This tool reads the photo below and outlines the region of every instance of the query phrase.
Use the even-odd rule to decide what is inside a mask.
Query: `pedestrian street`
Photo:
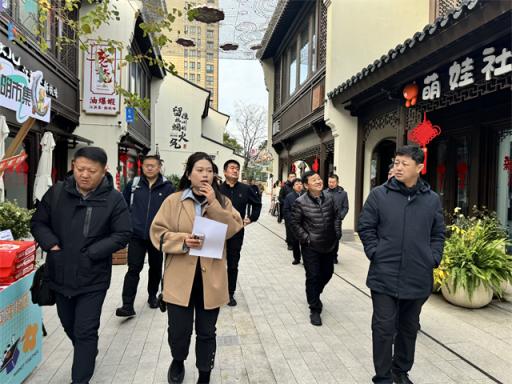
[[[335,274],[321,297],[324,304],[323,327],[314,327],[310,323],[304,288],[304,271],[302,265],[291,265],[292,257],[284,242],[284,226],[268,215],[268,201],[264,205],[260,221],[247,227],[240,265],[239,285],[237,295],[238,307],[222,307],[217,325],[217,355],[212,377],[212,383],[370,383],[373,372],[371,348],[371,303],[365,283],[368,264],[359,241],[343,243],[340,249],[340,264],[335,266]],[[424,307],[421,319],[422,330],[418,336],[416,360],[410,376],[414,383],[512,383],[512,304],[495,302],[486,308],[472,311],[450,305],[439,295],[433,295]],[[127,266],[114,266],[112,282],[102,312],[97,365],[92,383],[167,383],[167,370],[171,361],[167,338],[167,315],[149,308],[146,302],[147,264],[142,274],[135,306],[137,317],[125,320],[115,317],[115,310],[121,303],[122,282]],[[43,346],[43,361],[27,380],[27,384],[52,384],[69,383],[72,358],[72,347],[61,326],[54,307],[44,307],[44,321],[48,333]],[[197,372],[192,341],[186,368],[185,383],[196,383]]]

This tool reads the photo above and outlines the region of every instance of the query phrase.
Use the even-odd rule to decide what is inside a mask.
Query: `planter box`
[[[112,264],[115,265],[125,265],[127,264],[127,260],[128,248],[124,248],[112,254]]]
[[[493,294],[492,290],[482,285],[478,286],[473,293],[471,300],[467,291],[461,287],[457,287],[455,294],[452,281],[447,281],[441,288],[442,295],[450,303],[461,307],[474,309],[483,307],[489,304],[492,300]],[[450,286],[450,290],[448,289],[448,285]]]

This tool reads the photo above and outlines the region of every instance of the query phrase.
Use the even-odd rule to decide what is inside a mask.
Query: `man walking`
[[[96,147],[85,147],[76,151],[72,164],[72,173],[62,182],[57,183],[47,191],[32,218],[30,231],[43,250],[47,252],[46,263],[50,288],[55,292],[57,312],[65,332],[73,344],[72,382],[76,384],[88,383],[93,375],[98,348],[98,332],[102,307],[111,278],[112,264],[112,253],[124,247],[130,238],[131,232],[130,216],[125,202],[121,193],[115,190],[112,176],[106,171],[107,155],[103,149]]]
[[[161,161],[158,154],[144,157],[142,164],[142,176],[138,176],[128,183],[123,192],[124,197],[130,208],[133,227],[133,235],[129,242],[128,255],[128,270],[125,276],[122,294],[123,305],[115,311],[118,317],[128,317],[135,316],[134,304],[140,273],[143,269],[146,252],[148,254],[149,276],[147,289],[148,293],[148,303],[150,308],[158,308],[157,295],[162,275],[163,254],[153,246],[149,237],[149,229],[154,218],[164,200],[175,191],[174,187],[161,173]]]
[[[373,306],[372,328],[373,350],[373,358],[376,375],[372,378],[374,383],[392,383],[407,384],[412,382],[407,376],[413,365],[417,332],[419,328],[419,318],[422,307],[432,291],[433,280],[432,275],[433,268],[438,266],[442,258],[445,234],[445,227],[441,202],[438,196],[425,181],[421,180],[420,173],[423,168],[424,154],[420,148],[413,146],[403,146],[397,150],[394,162],[394,176],[384,184],[373,189],[365,203],[359,219],[358,232],[363,243],[365,252],[370,261],[367,284],[371,291]]]
[[[310,310],[310,318],[312,325],[321,326],[322,324],[320,315],[323,307],[320,296],[333,274],[333,261],[334,252],[341,236],[341,221],[339,217],[339,211],[333,200],[323,192],[323,181],[315,171],[306,171],[302,178],[302,182],[307,192],[296,200],[292,210],[291,227],[294,234],[298,238],[302,248],[302,253],[306,276],[306,295]]]
[[[280,214],[278,220],[279,223],[281,223],[284,216],[284,200],[293,190],[292,180],[296,179],[296,174],[292,171],[288,176],[287,180],[281,188],[279,193],[278,200],[280,204]],[[285,227],[286,231],[286,237],[285,241],[288,246],[288,250],[292,250],[293,248],[289,239],[289,231],[287,227]]]
[[[296,173],[292,172],[288,174],[287,181],[283,183],[280,188],[279,192],[278,199],[280,206],[280,210],[278,219],[278,223],[281,223],[284,217],[283,215],[284,201],[284,200],[288,194],[292,192],[293,190],[291,182],[296,178]]]
[[[257,221],[260,215],[262,205],[260,197],[249,185],[238,182],[240,167],[240,163],[233,159],[225,161],[224,168],[225,181],[221,186],[221,192],[230,199],[233,205],[243,218],[244,226],[246,226],[253,222]],[[236,290],[236,286],[238,273],[238,267],[244,235],[244,228],[226,242],[228,277],[229,301],[228,306],[237,306],[234,296]]]
[[[331,174],[328,179],[328,188],[324,192],[328,195],[332,197],[337,207],[338,207],[341,221],[343,221],[349,209],[348,198],[347,192],[339,185],[339,177],[335,174]],[[336,245],[334,258],[333,260],[334,264],[338,264],[338,260],[339,242]]]
[[[303,185],[300,179],[297,178],[292,181],[293,188],[293,192],[289,193],[286,197],[284,201],[284,206],[283,210],[286,228],[290,236],[290,240],[293,250],[293,259],[292,264],[295,265],[300,264],[301,256],[300,245],[299,240],[290,227],[291,223],[292,209],[296,199],[302,195]]]

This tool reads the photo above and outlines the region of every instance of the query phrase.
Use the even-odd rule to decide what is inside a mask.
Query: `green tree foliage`
[[[243,148],[234,137],[232,137],[226,130],[223,135],[223,140],[224,144],[231,148],[237,153],[241,153],[243,152]]]

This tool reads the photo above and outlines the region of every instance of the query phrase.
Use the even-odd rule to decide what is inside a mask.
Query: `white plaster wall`
[[[326,93],[329,92],[378,58],[410,37],[417,31],[421,30],[429,21],[429,0],[330,0],[328,8],[327,36],[326,81]],[[354,207],[355,200],[355,178],[357,139],[357,119],[353,117],[339,105],[334,105],[330,100],[326,102],[325,119],[335,139],[334,162],[336,170],[343,182],[343,187],[348,191],[350,207]],[[355,221],[354,212],[352,208],[344,221],[344,229],[353,230]]]
[[[202,131],[203,135],[218,142],[223,143],[223,135],[226,126],[229,120],[229,116],[223,114],[215,110],[216,109],[209,108],[208,115],[203,121]]]
[[[126,133],[127,127],[124,114],[124,100],[121,96],[120,112],[117,116],[95,115],[85,114],[82,109],[78,127],[74,133],[78,135],[94,141],[93,145],[102,147],[107,152],[108,158],[108,166],[112,174],[115,174],[118,160],[118,144],[121,137]],[[129,46],[132,39],[135,26],[136,16],[136,11],[141,8],[142,3],[138,1],[119,0],[116,4],[120,15],[120,21],[113,21],[109,24],[104,24],[94,33],[87,38],[93,40],[99,37],[108,37],[115,40],[123,42],[124,46]],[[128,89],[128,66],[121,67],[121,85],[124,89]],[[79,53],[79,75],[82,80],[83,87],[83,64],[85,53],[81,50]],[[80,16],[85,15],[93,7],[84,1],[80,9]],[[69,152],[71,157],[76,150],[74,149]],[[83,93],[81,87],[80,94],[80,98],[82,98]],[[122,57],[127,53],[123,51],[120,56]]]
[[[385,127],[384,129],[380,129],[372,131],[367,140],[364,150],[364,167],[363,190],[363,202],[365,201],[370,191],[371,186],[370,185],[371,179],[370,170],[372,154],[377,145],[383,140],[388,139],[395,141],[396,139],[396,127]]]
[[[227,123],[228,117],[210,109],[211,117],[202,118],[206,101],[208,96],[208,92],[189,83],[178,77],[169,74],[162,80],[156,81],[152,87],[152,100],[154,101],[152,113],[152,126],[154,141],[152,145],[152,151],[158,145],[160,155],[164,163],[164,171],[166,175],[175,174],[182,175],[188,157],[194,152],[202,151],[215,156],[215,162],[221,170],[224,162],[231,158],[236,158],[240,161],[240,156],[234,154],[232,150],[222,145],[222,133]],[[186,149],[175,149],[170,147],[170,136],[171,126],[174,121],[172,111],[175,106],[182,107],[184,112],[188,113],[189,118],[187,126],[187,137],[189,141]],[[201,136],[204,125],[208,125],[210,132],[220,132],[220,143],[214,142]]]

